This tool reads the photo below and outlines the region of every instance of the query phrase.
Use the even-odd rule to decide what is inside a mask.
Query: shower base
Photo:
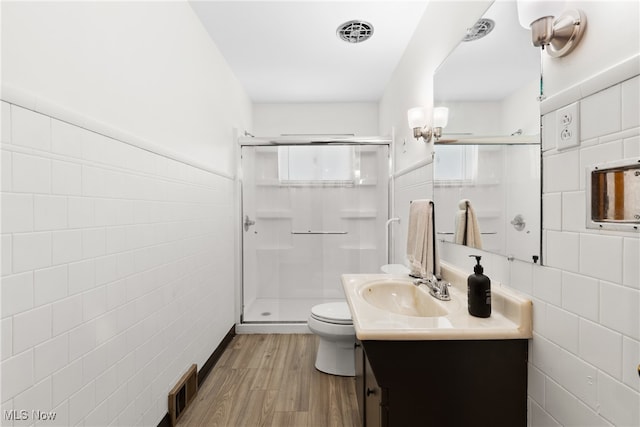
[[[321,299],[317,298],[285,299],[260,299],[260,297],[244,308],[243,323],[306,323],[308,317],[313,306],[318,304],[339,301],[344,301],[344,299]]]

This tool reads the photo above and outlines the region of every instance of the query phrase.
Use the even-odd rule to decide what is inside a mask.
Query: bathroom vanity
[[[416,286],[409,277],[389,275],[343,275],[342,282],[352,314],[357,339],[355,351],[357,396],[363,427],[379,426],[525,426],[527,417],[527,371],[528,339],[532,337],[531,322],[531,302],[497,285],[492,287],[492,316],[485,319],[469,316],[466,304],[466,276],[449,266],[442,265],[443,277],[451,283],[451,301],[436,301],[422,285]]]
[[[356,343],[356,390],[363,426],[369,427],[378,426],[503,426],[507,427],[526,426],[527,416],[527,340],[523,340],[387,341],[364,340]]]

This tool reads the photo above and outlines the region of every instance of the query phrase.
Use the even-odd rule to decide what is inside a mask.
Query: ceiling
[[[213,40],[248,93],[254,103],[378,102],[413,33],[425,10],[428,1],[306,1],[192,1],[191,5]],[[356,44],[347,43],[337,38],[336,31],[340,24],[355,19],[367,21],[375,26],[372,39]]]

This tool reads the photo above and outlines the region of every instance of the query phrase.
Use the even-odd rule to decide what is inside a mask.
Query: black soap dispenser
[[[477,265],[474,266],[474,274],[469,275],[467,280],[468,288],[468,310],[470,315],[477,317],[486,318],[491,315],[491,298],[490,279],[483,274],[483,268],[480,264],[481,256],[475,255],[470,255],[470,257],[475,257],[477,261]]]

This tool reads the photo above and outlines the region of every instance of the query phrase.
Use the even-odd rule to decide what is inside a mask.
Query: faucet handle
[[[450,298],[449,289],[447,288],[451,285],[448,282],[442,281],[440,283],[439,289],[440,295],[444,298]]]

